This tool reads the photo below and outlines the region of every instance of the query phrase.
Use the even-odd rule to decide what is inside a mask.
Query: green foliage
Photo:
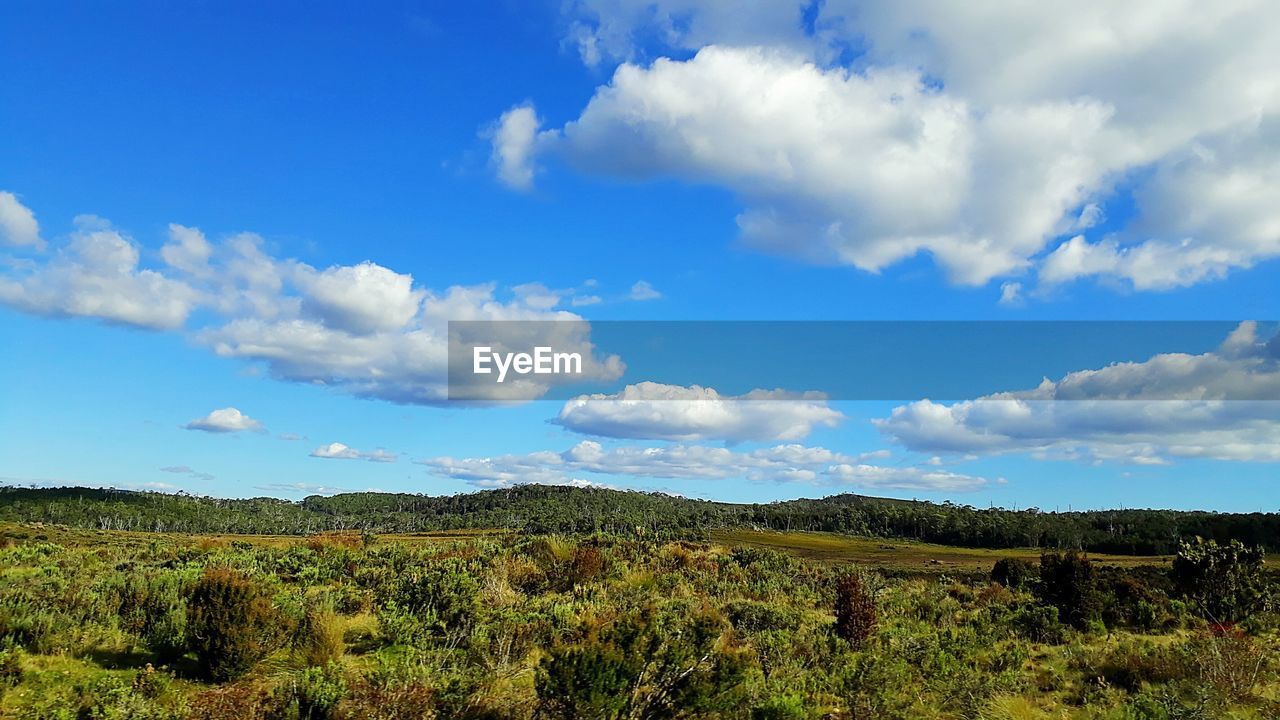
[[[1026,588],[1036,577],[1037,571],[1033,563],[1017,558],[1002,558],[993,565],[990,577],[991,581],[1009,588]]]
[[[834,614],[836,634],[856,648],[861,647],[871,635],[875,627],[877,614],[874,598],[858,574],[850,572],[843,575],[836,581]]]
[[[280,630],[279,617],[265,593],[249,578],[241,572],[227,568],[211,568],[206,570],[194,587],[188,603],[188,640],[190,648],[195,654],[201,673],[210,680],[225,681],[239,677],[272,650]]]
[[[337,717],[339,704],[348,693],[347,685],[340,668],[332,665],[308,668],[295,675],[288,682],[275,689],[273,720],[332,720]]]
[[[1016,511],[848,495],[756,505],[720,503],[648,493],[602,489],[526,485],[513,488],[439,497],[405,494],[353,493],[324,497],[315,496],[296,502],[267,498],[235,500],[86,488],[0,488],[0,520],[57,523],[89,528],[175,532],[309,534],[321,531],[418,532],[475,528],[506,528],[531,534],[608,532],[633,537],[697,537],[717,528],[750,528],[833,532],[988,548],[1043,547],[1080,547],[1090,551],[1125,554],[1169,554],[1176,551],[1180,540],[1200,536],[1224,542],[1232,538],[1280,552],[1280,513],[1240,514],[1143,510],[1043,513],[1034,508]]]
[[[404,570],[391,589],[390,597],[383,603],[390,611],[387,615],[409,615],[418,625],[418,629],[407,633],[407,637],[417,637],[424,632],[459,637],[468,633],[475,619],[479,588],[473,568],[459,558],[452,557],[441,560],[431,561]]]
[[[1032,642],[1055,644],[1063,644],[1066,640],[1066,627],[1060,622],[1058,608],[1051,606],[1041,606],[1030,605],[1019,608],[1010,618],[1010,622],[1014,631],[1019,637]]]
[[[1225,544],[1197,538],[1180,546],[1171,569],[1171,576],[1179,592],[1190,601],[1201,615],[1212,622],[1231,623],[1242,621],[1266,607],[1268,598],[1262,573],[1263,553],[1261,547],[1248,547],[1235,540]]]
[[[534,537],[519,535],[383,537],[370,545],[353,532],[234,540],[0,525],[0,535],[16,538],[0,555],[0,612],[8,630],[0,649],[0,717],[55,718],[129,717],[256,720],[446,718],[524,720],[574,717],[739,719],[774,718],[1077,718],[1269,717],[1280,695],[1276,616],[1259,612],[1236,628],[1182,622],[1186,603],[1168,597],[1175,587],[1165,567],[1081,570],[1077,561],[1051,560],[1061,579],[1047,583],[1069,601],[1090,574],[1105,611],[1086,620],[1086,629],[1109,623],[1109,635],[1070,632],[1048,594],[991,583],[982,571],[865,572],[858,589],[843,579],[850,568],[807,561],[785,552],[636,534]],[[238,667],[215,685],[194,679],[212,656],[202,639]],[[157,658],[163,627],[195,652]],[[851,623],[839,603],[874,609],[874,622]],[[864,638],[853,645],[837,632]]]
[[[1042,555],[1040,565],[1040,581],[1038,592],[1042,601],[1057,608],[1060,620],[1079,630],[1087,630],[1100,618],[1101,600],[1095,568],[1085,555],[1072,551],[1064,553],[1047,553]]]
[[[570,720],[574,718],[671,717],[727,710],[736,706],[735,691],[746,671],[740,654],[718,647],[725,626],[722,619],[707,613],[647,607],[616,622],[597,637],[578,644],[555,647],[539,666],[536,681],[539,717]]]

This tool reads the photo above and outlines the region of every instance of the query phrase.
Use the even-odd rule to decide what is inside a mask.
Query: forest
[[[1224,542],[1235,540],[1273,552],[1280,551],[1280,514],[1129,509],[1048,513],[1035,508],[1016,510],[877,498],[850,494],[763,504],[731,504],[650,493],[595,488],[525,485],[511,488],[445,496],[369,493],[312,496],[296,502],[272,498],[222,499],[190,495],[81,488],[0,488],[0,520],[56,523],[85,528],[163,532],[276,534],[295,535],[332,531],[423,532],[471,529],[510,529],[532,534],[561,533],[634,533],[638,528],[654,534],[685,538],[705,538],[708,531],[721,528],[833,532],[860,536],[910,539],[943,544],[985,548],[1031,547],[1129,554],[1172,554],[1182,541],[1198,537]]]

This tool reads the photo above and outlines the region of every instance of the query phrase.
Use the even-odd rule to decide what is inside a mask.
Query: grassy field
[[[783,551],[808,560],[834,564],[856,564],[893,571],[935,573],[989,571],[996,560],[1005,557],[1016,557],[1037,562],[1042,551],[1032,548],[1002,549],[998,550],[947,546],[909,541],[854,537],[828,533],[737,530],[714,531],[711,535],[715,542],[729,546],[749,546]],[[1101,565],[1123,567],[1169,565],[1170,556],[1133,556],[1090,554],[1090,559]]]

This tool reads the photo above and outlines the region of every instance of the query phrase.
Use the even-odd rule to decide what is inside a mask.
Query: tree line
[[[351,493],[292,501],[273,498],[225,499],[192,495],[88,488],[0,488],[0,520],[53,523],[88,528],[139,531],[262,534],[304,534],[335,531],[422,532],[474,529],[509,529],[535,533],[621,533],[697,537],[715,529],[746,528],[785,531],[821,531],[987,548],[1034,547],[1128,554],[1173,554],[1181,542],[1198,537],[1280,551],[1280,514],[1135,509],[1063,512],[974,507],[960,504],[886,499],[849,494],[762,504],[724,503],[645,492],[555,486],[523,485],[511,488],[444,496],[379,493]]]

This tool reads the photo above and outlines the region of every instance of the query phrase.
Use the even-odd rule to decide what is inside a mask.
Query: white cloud
[[[185,425],[185,429],[217,433],[231,433],[245,431],[264,431],[263,426],[261,422],[246,415],[236,408],[229,407],[214,410],[204,417],[193,420]]]
[[[208,273],[208,263],[212,253],[212,247],[199,229],[187,227],[172,222],[168,227],[170,240],[161,249],[161,256],[165,263],[172,267],[194,275],[202,275]]]
[[[624,447],[608,449],[596,442],[586,440],[561,453],[545,451],[519,455],[459,459],[442,457],[416,461],[431,468],[432,473],[486,487],[498,487],[521,483],[564,484],[582,480],[581,473],[651,479],[729,480],[850,486],[886,489],[967,491],[976,489],[986,483],[986,479],[932,468],[875,466],[864,463],[867,456],[851,456],[816,447],[785,445],[745,452],[695,445],[674,445],[663,447]]]
[[[91,216],[77,217],[77,231],[72,234],[69,243],[44,265],[24,265],[9,277],[0,276],[0,302],[24,311],[43,315],[92,317],[111,322],[155,329],[174,329],[183,326],[199,295],[190,285],[152,270],[139,268],[139,252],[132,240],[99,218]]]
[[[1105,217],[1106,201],[1132,190],[1137,211],[1130,222],[1084,241],[1097,247],[1083,266],[1058,258],[1047,266],[1050,284],[1088,275],[1118,278],[1140,290],[1165,289],[1213,279],[1280,255],[1279,164],[1280,65],[1280,7],[1262,0],[1203,3],[1151,0],[1118,4],[1101,0],[1065,4],[904,0],[892,3],[834,0],[816,5],[799,0],[751,6],[714,0],[579,0],[566,6],[570,39],[588,61],[625,60],[574,121],[541,133],[535,151],[559,153],[580,169],[628,177],[675,177],[729,187],[746,205],[737,222],[745,242],[786,256],[876,271],[919,252],[929,252],[957,283],[975,284],[1024,271],[1062,236],[1096,229]],[[841,56],[855,58],[847,69],[834,64]]]
[[[1012,306],[1022,304],[1022,284],[1018,282],[1009,281],[1001,284],[1000,288],[1001,292],[999,302],[1001,305]]]
[[[322,322],[328,327],[357,335],[366,335],[382,331],[393,331],[407,326],[418,313],[427,292],[413,289],[413,276],[398,273],[367,261],[354,266],[335,266],[319,272],[305,265],[298,264],[294,281],[301,292],[303,313]]]
[[[22,204],[12,192],[0,191],[0,241],[11,246],[29,246],[42,251],[46,245],[39,235],[39,227],[33,212]]]
[[[629,299],[636,301],[645,301],[659,299],[662,297],[662,293],[658,291],[647,281],[641,280],[633,284],[629,293]]]
[[[531,103],[514,107],[503,113],[491,131],[492,159],[499,180],[514,190],[532,190],[535,172],[534,159],[539,128],[541,123]]]
[[[913,451],[956,455],[1030,453],[1039,457],[1121,461],[1145,464],[1165,463],[1176,457],[1271,462],[1280,461],[1280,343],[1258,340],[1255,323],[1243,323],[1216,351],[1197,355],[1161,354],[1143,362],[1117,363],[1101,369],[1073,372],[1056,381],[1046,380],[1033,390],[997,394],[950,405],[924,400],[895,408],[889,417],[875,421],[880,430]]]
[[[369,262],[318,269],[299,261],[271,256],[262,237],[242,232],[211,243],[199,229],[170,224],[167,242],[158,250],[163,267],[142,267],[143,254],[133,240],[99,217],[81,216],[63,246],[48,259],[0,261],[0,303],[31,313],[56,316],[79,316],[157,330],[190,330],[192,339],[220,356],[260,363],[277,379],[338,388],[357,395],[407,403],[439,403],[447,399],[447,329],[449,320],[510,320],[567,321],[556,338],[558,350],[583,354],[585,379],[616,379],[623,367],[619,358],[593,356],[589,326],[576,314],[552,309],[565,298],[576,298],[577,290],[551,290],[536,282],[515,287],[506,298],[496,285],[452,286],[439,291],[416,283],[412,276]],[[546,383],[508,383],[521,400],[535,397],[549,389]],[[187,327],[195,309],[207,309],[200,327]]]
[[[310,453],[311,457],[327,459],[361,459],[384,463],[395,463],[398,459],[399,455],[380,448],[372,451],[360,451],[339,442],[333,442],[316,448]]]
[[[188,476],[199,481],[208,482],[216,479],[213,474],[198,471],[186,465],[178,465],[176,466],[165,466],[158,469],[163,472]]]
[[[722,440],[732,443],[747,441],[793,441],[805,438],[817,427],[835,427],[845,416],[828,406],[824,396],[815,393],[799,394],[782,391],[756,390],[741,396],[722,396],[713,388],[675,386],[649,382],[629,385],[619,393],[583,395],[567,401],[553,422],[575,432],[604,437],[685,441]]]

